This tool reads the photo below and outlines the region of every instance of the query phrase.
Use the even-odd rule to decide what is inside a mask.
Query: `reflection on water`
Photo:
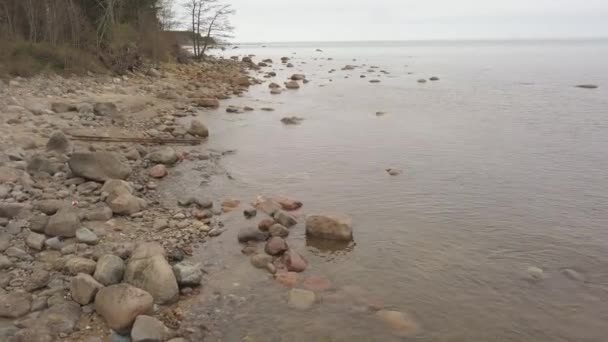
[[[209,148],[238,150],[221,162],[233,179],[218,175],[199,188],[201,174],[181,164],[184,176],[161,184],[177,193],[196,191],[215,198],[238,198],[247,204],[259,194],[284,195],[303,201],[302,214],[340,211],[353,217],[355,244],[336,249],[334,245],[312,243],[305,238],[303,221],[291,230],[288,243],[307,259],[311,267],[298,277],[298,288],[324,278],[332,286],[315,291],[316,299],[310,310],[298,311],[287,306],[288,289],[274,281],[267,272],[253,268],[236,243],[236,232],[243,226],[256,225],[263,215],[247,222],[238,211],[224,217],[228,231],[202,248],[200,256],[212,274],[190,321],[215,322],[206,340],[241,341],[605,341],[608,334],[608,163],[608,145],[608,44],[601,42],[524,44],[487,42],[471,44],[426,44],[378,46],[324,46],[321,54],[308,46],[248,47],[236,51],[274,59],[278,83],[294,72],[303,72],[312,81],[298,90],[270,96],[266,85],[253,87],[245,97],[230,100],[228,104],[275,108],[273,112],[257,110],[246,114],[226,114],[222,110],[200,113],[210,128]],[[400,322],[388,322],[376,313],[380,309],[404,313],[420,328],[406,338],[395,332]],[[285,127],[279,120],[285,116],[299,116],[305,119],[299,126]],[[287,54],[296,67],[287,69],[276,62]],[[590,90],[573,88],[582,83],[597,83],[601,88]],[[390,72],[390,78],[378,71],[367,72],[369,64]],[[418,84],[417,79],[438,76],[441,81]],[[368,65],[351,71],[339,70],[346,64]],[[387,167],[404,171],[394,178],[386,174]],[[377,85],[368,82],[372,77],[382,80]],[[391,115],[377,117],[379,110]]]

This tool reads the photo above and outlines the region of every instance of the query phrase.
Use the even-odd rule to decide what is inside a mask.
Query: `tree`
[[[185,7],[188,11],[189,18],[191,19],[191,25],[190,29],[192,40],[193,53],[196,58],[203,58],[210,44],[219,39],[223,39],[231,37],[230,33],[234,30],[230,23],[229,19],[235,12],[230,5],[223,4],[218,0],[186,0]]]
[[[211,14],[208,20],[206,34],[203,40],[203,47],[200,56],[204,56],[209,44],[216,41],[233,37],[231,34],[235,28],[230,23],[230,16],[236,13],[234,9],[231,8],[231,5],[225,5],[219,4],[211,8],[210,12]]]

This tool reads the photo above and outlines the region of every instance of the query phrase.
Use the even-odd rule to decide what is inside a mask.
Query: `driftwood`
[[[170,138],[148,138],[126,137],[104,137],[98,136],[76,135],[72,135],[70,138],[74,140],[97,142],[127,142],[143,144],[150,144],[173,145],[198,145],[202,143],[203,139],[192,139]]]

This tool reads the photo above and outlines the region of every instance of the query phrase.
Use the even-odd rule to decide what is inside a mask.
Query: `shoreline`
[[[198,122],[197,113],[202,107],[217,108],[220,100],[244,93],[251,83],[244,63],[227,60],[214,59],[201,64],[183,65],[164,65],[162,71],[121,77],[93,76],[66,78],[55,76],[40,76],[29,79],[17,78],[0,85],[0,102],[3,106],[0,174],[0,297],[6,308],[0,309],[0,340],[55,338],[68,341],[96,341],[111,334],[107,323],[94,311],[101,308],[94,298],[104,286],[98,283],[97,265],[102,256],[113,255],[121,258],[128,274],[130,267],[134,269],[129,282],[152,288],[160,286],[153,295],[156,306],[151,324],[163,323],[163,341],[191,334],[178,328],[183,302],[199,293],[202,274],[201,265],[192,256],[196,249],[222,229],[221,208],[217,199],[193,198],[172,207],[164,207],[159,200],[164,194],[156,189],[164,177],[170,177],[174,166],[195,161],[206,161],[215,166],[226,151],[207,151],[206,146],[145,146],[128,143],[103,143],[72,140],[70,136],[83,135],[129,138],[136,137],[169,138],[205,138],[209,133],[204,125],[184,125],[180,123],[187,116]],[[139,253],[160,253],[164,257],[139,273],[130,256]],[[137,245],[142,242],[156,242],[165,250],[159,251],[151,244],[142,249]],[[125,178],[131,185],[121,182],[108,187],[111,178]],[[76,161],[74,156],[80,154],[101,157]],[[60,221],[58,228],[49,229],[49,222]],[[61,327],[51,324],[54,319],[63,320]],[[179,283],[179,294],[175,293],[175,281]],[[172,281],[173,273],[183,275]],[[105,160],[101,153],[112,155]],[[123,176],[121,169],[130,169]],[[177,272],[174,265],[181,265]]]

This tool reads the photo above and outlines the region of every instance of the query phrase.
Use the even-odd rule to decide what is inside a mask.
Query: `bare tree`
[[[210,43],[215,42],[216,44],[219,40],[223,40],[232,37],[232,33],[234,29],[230,22],[230,17],[237,12],[228,4],[218,4],[210,8],[210,15],[206,23],[207,25],[206,34],[203,39],[203,46],[201,50],[200,57],[204,57],[206,51]]]
[[[177,25],[176,16],[175,12],[174,7],[175,0],[159,0],[157,5],[158,11],[158,15],[160,27],[161,30],[166,31],[170,30]]]
[[[218,39],[224,39],[230,37],[230,33],[234,30],[230,24],[229,17],[236,12],[228,5],[220,3],[220,0],[186,0],[185,6],[188,11],[189,16],[191,20],[191,25],[190,30],[192,38],[193,53],[196,58],[203,58],[210,44],[214,42]]]

